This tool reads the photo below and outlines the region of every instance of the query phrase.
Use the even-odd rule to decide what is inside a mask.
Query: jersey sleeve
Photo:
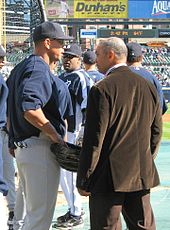
[[[43,64],[42,66],[38,65],[40,66],[34,68],[31,72],[27,72],[28,77],[25,78],[23,82],[23,88],[20,89],[23,91],[22,96],[23,94],[21,106],[23,111],[34,110],[44,107],[45,103],[46,104],[50,97],[52,92],[51,81],[48,69],[43,67]]]

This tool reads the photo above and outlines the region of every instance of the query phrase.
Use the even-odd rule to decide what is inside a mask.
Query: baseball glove
[[[80,155],[81,147],[73,144],[67,143],[64,145],[59,143],[58,143],[51,144],[51,148],[50,146],[51,151],[55,154],[56,158],[56,159],[61,167],[69,171],[76,172],[77,172],[78,168],[79,161]]]

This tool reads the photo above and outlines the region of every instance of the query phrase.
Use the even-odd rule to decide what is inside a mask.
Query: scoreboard
[[[97,32],[97,37],[100,38],[116,37],[125,38],[151,38],[166,37],[170,37],[170,30],[166,29],[98,29]]]

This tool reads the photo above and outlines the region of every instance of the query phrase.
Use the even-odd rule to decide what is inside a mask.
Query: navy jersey
[[[8,105],[8,115],[10,119],[10,126],[9,135],[11,144],[15,141],[19,141],[23,140],[32,136],[39,136],[40,130],[35,127],[28,122],[24,117],[24,111],[35,110],[41,108],[44,113],[46,117],[52,124],[55,128],[59,135],[64,136],[65,132],[65,124],[64,119],[67,119],[72,113],[72,104],[70,95],[68,90],[61,80],[56,78],[50,71],[49,67],[42,58],[35,55],[31,55],[20,63],[13,69],[7,82],[9,88]]]
[[[162,114],[164,114],[167,110],[168,108],[165,101],[162,90],[161,86],[157,78],[153,75],[147,70],[142,67],[138,67],[130,66],[129,67],[131,70],[139,75],[149,81],[153,84],[155,85],[156,89],[160,99],[160,103],[162,108]]]
[[[5,126],[6,122],[6,102],[8,93],[8,89],[6,85],[6,83],[3,78],[1,74],[0,75],[0,127],[1,127]]]
[[[96,70],[91,70],[87,71],[87,72],[90,77],[94,82],[95,83],[103,79],[104,77],[104,75],[98,71]]]
[[[93,82],[88,75],[83,69],[79,69],[72,72],[65,72],[60,75],[59,78],[64,81],[68,88],[71,96],[73,109],[73,116],[68,119],[68,131],[70,132],[79,131],[80,129],[81,124],[82,120],[82,115],[81,111],[87,107],[87,99],[88,93],[90,89],[93,84]]]

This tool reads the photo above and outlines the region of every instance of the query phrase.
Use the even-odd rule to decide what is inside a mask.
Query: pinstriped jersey
[[[84,69],[81,69],[70,72],[65,72],[60,75],[59,78],[64,81],[66,85],[67,85],[71,96],[73,109],[73,116],[68,119],[68,131],[70,132],[79,131],[81,127],[82,119],[82,113],[81,111],[87,107],[87,101],[88,93],[90,89],[93,84],[93,81],[85,71]]]

